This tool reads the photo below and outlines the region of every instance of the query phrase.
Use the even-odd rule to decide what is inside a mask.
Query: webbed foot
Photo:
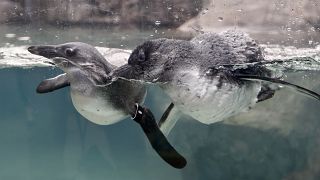
[[[187,162],[184,157],[177,152],[171,145],[163,134],[160,130],[152,113],[148,108],[145,108],[137,104],[136,105],[136,111],[135,115],[132,116],[133,120],[139,124],[142,128],[148,139],[154,150],[158,153],[160,157],[173,167],[178,168],[180,169],[185,167],[187,163]]]

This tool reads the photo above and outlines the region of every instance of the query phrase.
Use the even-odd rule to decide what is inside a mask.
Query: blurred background
[[[229,180],[279,180],[320,180],[320,120],[320,103],[286,89],[281,90],[272,99],[259,103],[251,110],[221,122],[210,125],[205,125],[188,117],[182,117],[167,139],[188,159],[188,166],[181,170],[174,169],[161,160],[150,146],[140,128],[130,118],[110,126],[99,126],[88,121],[76,112],[71,101],[68,88],[42,95],[36,94],[35,88],[42,80],[60,74],[61,70],[51,67],[36,67],[27,63],[35,60],[34,56],[29,57],[26,47],[31,45],[46,44],[57,44],[73,41],[81,41],[97,46],[102,53],[107,54],[111,48],[118,50],[127,49],[131,50],[139,44],[149,39],[164,37],[168,38],[189,39],[202,32],[220,32],[227,29],[239,29],[248,33],[261,44],[267,57],[272,60],[293,59],[310,59],[311,64],[289,64],[285,67],[278,67],[277,71],[285,71],[285,80],[313,90],[320,93],[320,45],[320,0],[272,0],[268,1],[258,0],[32,0],[0,0],[0,163],[0,179],[13,180],[65,180],[146,179],[205,180],[210,179]],[[145,105],[151,108],[158,120],[171,100],[158,88],[150,87]]]
[[[58,28],[59,30],[50,38],[55,39],[62,38],[60,29],[64,29],[63,33],[70,28],[74,29],[72,33],[77,32],[75,27],[79,27],[87,29],[95,29],[108,30],[111,34],[116,31],[124,33],[134,31],[153,31],[148,33],[151,37],[156,36],[171,36],[185,38],[189,37],[201,31],[220,31],[230,28],[235,28],[242,29],[248,32],[257,39],[264,43],[277,43],[288,44],[297,46],[306,45],[314,45],[318,43],[320,27],[320,15],[319,1],[315,0],[299,0],[295,1],[285,0],[275,0],[271,1],[255,0],[166,0],[159,1],[141,0],[129,0],[125,1],[119,0],[12,0],[0,0],[0,23],[4,26],[15,29],[10,25],[28,25],[30,29],[38,28],[38,33],[42,33]],[[132,37],[121,36],[119,39],[114,39],[120,42]],[[75,36],[75,40],[81,40],[81,37]],[[132,43],[127,42],[122,45],[127,46]],[[106,45],[114,45],[112,41]],[[111,35],[105,33],[106,38]],[[86,33],[88,37],[93,34]],[[99,39],[105,44],[104,39]],[[27,38],[23,38],[19,40],[24,40]],[[11,37],[9,34],[7,38]]]

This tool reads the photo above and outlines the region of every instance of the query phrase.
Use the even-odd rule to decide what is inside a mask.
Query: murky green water
[[[35,89],[40,81],[62,72],[51,67],[18,68],[0,68],[0,145],[0,179],[13,180],[21,179],[30,180],[63,180],[148,179],[202,180],[207,179],[269,179],[319,179],[320,167],[320,110],[320,103],[316,101],[286,89],[277,92],[274,98],[258,104],[250,111],[229,119],[223,122],[213,124],[209,126],[185,117],[179,121],[168,138],[178,151],[186,157],[188,164],[183,170],[177,170],[167,165],[153,150],[147,141],[139,126],[130,119],[108,126],[101,126],[93,124],[77,113],[72,104],[67,88],[47,94],[36,94]],[[40,28],[28,26],[0,26],[0,47],[5,49],[11,46],[38,44],[55,44],[71,41],[82,41],[98,46],[123,48],[130,49],[144,40],[161,36],[150,32],[130,31],[122,32],[94,29],[73,28],[64,30],[47,27]],[[311,64],[296,64],[287,66],[286,80],[310,89],[320,93],[320,81],[319,64],[315,62]],[[316,48],[303,49],[292,49],[281,46],[277,47],[266,46],[270,51],[268,56],[282,59],[290,56],[299,57],[307,56],[317,60],[320,50]],[[158,120],[170,100],[157,88],[152,88],[149,92],[145,105],[152,109]],[[27,35],[30,40],[17,40]],[[12,33],[16,36],[11,38],[5,37]],[[26,50],[21,48],[16,54]]]

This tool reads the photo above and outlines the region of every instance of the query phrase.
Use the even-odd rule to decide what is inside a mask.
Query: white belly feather
[[[163,88],[170,97],[176,106],[184,113],[203,123],[208,124],[214,123],[225,119],[233,115],[248,109],[248,108],[256,103],[258,94],[261,88],[260,83],[248,83],[241,87],[236,84],[225,83],[218,89],[216,85],[218,84],[218,77],[211,80],[202,76],[200,76],[198,70],[193,71],[190,70],[186,71],[179,71],[173,81],[168,84],[163,86]]]
[[[85,96],[75,92],[71,91],[71,95],[72,101],[77,111],[83,116],[90,121],[96,124],[102,125],[106,125],[113,124],[120,121],[125,119],[128,115],[121,111],[114,108],[111,103],[106,100],[107,99],[96,97],[91,97]]]

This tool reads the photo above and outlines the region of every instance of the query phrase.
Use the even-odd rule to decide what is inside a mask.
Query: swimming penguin
[[[126,117],[131,116],[142,128],[152,146],[161,157],[172,166],[178,168],[182,168],[186,165],[186,161],[169,143],[159,129],[157,124],[151,112],[147,108],[143,108],[140,104],[143,103],[146,93],[146,87],[139,82],[117,81],[107,84],[108,80],[108,74],[117,67],[111,65],[93,46],[83,43],[75,42],[57,45],[35,46],[28,47],[28,51],[34,54],[42,56],[51,59],[55,65],[66,73],[53,78],[45,80],[38,85],[37,92],[41,93],[50,92],[70,85],[70,92],[72,101],[77,111],[91,122],[102,125],[107,125],[115,123],[125,119]]]
[[[139,46],[133,51],[128,60],[128,64],[121,66],[111,73],[111,76],[120,78],[150,82],[158,84],[168,95],[172,99],[171,109],[177,108],[176,112],[188,115],[201,122],[207,124],[218,122],[236,114],[246,110],[258,102],[263,101],[272,97],[277,89],[272,87],[269,83],[274,83],[290,87],[298,91],[320,100],[320,95],[302,87],[280,80],[280,77],[274,77],[273,73],[262,65],[264,61],[261,49],[257,43],[246,34],[234,30],[230,30],[219,34],[213,33],[209,33],[201,34],[189,41],[169,39],[159,39],[147,41]],[[160,121],[160,129],[167,135],[175,123],[177,119],[171,118],[172,121]]]

